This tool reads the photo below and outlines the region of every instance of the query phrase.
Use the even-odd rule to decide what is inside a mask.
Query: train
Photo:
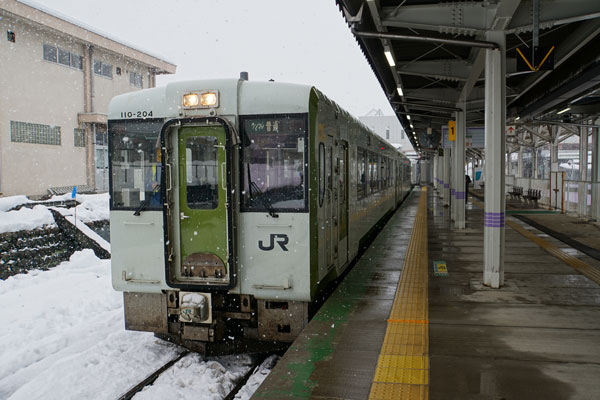
[[[111,263],[113,289],[123,292],[125,328],[131,330],[154,332],[157,336],[206,355],[273,349],[291,343],[311,319],[317,298],[347,269],[379,221],[393,212],[412,189],[410,160],[313,86],[240,79],[199,80],[175,83],[116,96],[111,100],[108,111]]]

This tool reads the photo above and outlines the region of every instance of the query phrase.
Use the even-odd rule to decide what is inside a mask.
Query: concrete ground
[[[470,202],[467,206],[467,228],[459,231],[451,228],[446,208],[439,205],[434,191],[430,191],[429,261],[442,260],[447,262],[449,277],[430,277],[429,291],[430,343],[430,399],[600,399],[600,286],[580,274],[508,226],[506,228],[505,285],[500,289],[490,289],[482,285],[483,263],[483,210]],[[512,217],[508,218],[560,248],[599,269],[599,262],[577,251]]]

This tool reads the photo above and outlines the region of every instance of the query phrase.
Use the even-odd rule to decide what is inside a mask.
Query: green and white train
[[[188,81],[117,96],[110,102],[108,119],[110,158],[112,281],[115,289],[123,292],[126,329],[147,331],[205,354],[247,351],[293,341],[309,320],[314,302],[332,280],[340,276],[357,255],[364,240],[382,218],[394,210],[411,189],[409,160],[312,86],[231,79]]]

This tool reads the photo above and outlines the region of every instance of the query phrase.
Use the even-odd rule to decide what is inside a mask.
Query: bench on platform
[[[541,190],[532,189],[528,189],[527,194],[522,197],[528,201],[531,201],[533,205],[537,208],[538,206],[538,200],[541,199]]]
[[[515,198],[520,200],[521,196],[523,196],[523,188],[521,187],[514,186],[510,192],[508,192],[511,196],[511,198]]]

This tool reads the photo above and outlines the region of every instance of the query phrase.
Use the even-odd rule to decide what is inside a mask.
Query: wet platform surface
[[[391,219],[336,290],[285,354],[252,398],[295,399],[305,398],[318,399],[367,399],[369,395],[385,335],[387,324],[411,234],[421,190],[415,190]]]
[[[491,289],[482,285],[483,256],[483,210],[470,201],[467,207],[467,227],[463,230],[452,230],[446,208],[439,206],[436,196],[430,196],[429,241],[429,260],[446,260],[449,272],[449,277],[430,277],[429,293],[430,341],[430,399],[469,399],[473,398],[508,399],[600,399],[600,286],[579,273],[507,225],[505,232],[505,285],[500,289]],[[596,268],[600,268],[598,261],[509,216],[507,220],[519,225],[557,247]]]
[[[483,210],[479,201],[471,198],[467,204],[467,229],[454,230],[447,214],[448,209],[439,205],[436,193],[428,188],[428,315],[428,332],[424,337],[429,358],[429,385],[424,398],[439,399],[600,399],[600,286],[531,240],[532,235],[591,268],[600,271],[600,262],[511,216],[507,216],[505,262],[505,285],[498,290],[483,286]],[[378,365],[386,339],[386,331],[399,279],[409,263],[406,257],[421,190],[416,190],[393,218],[281,360],[256,393],[254,398],[368,399],[373,397]],[[434,276],[433,261],[445,261],[449,272],[446,277]],[[380,398],[417,398],[410,395],[397,397],[389,396]]]

